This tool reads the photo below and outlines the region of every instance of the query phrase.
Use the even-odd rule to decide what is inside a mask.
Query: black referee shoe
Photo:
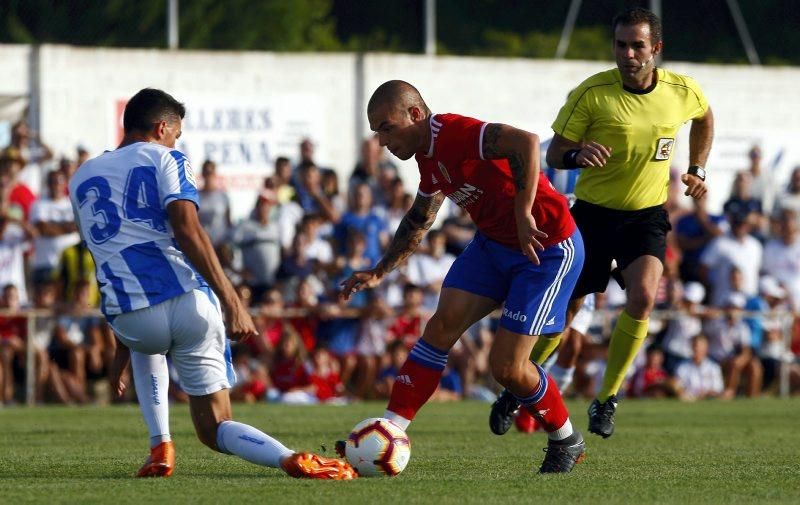
[[[519,410],[520,405],[515,397],[507,390],[503,390],[491,407],[489,422],[490,428],[493,433],[497,435],[503,435],[508,431],[513,423],[514,415]]]
[[[616,395],[611,395],[604,403],[600,403],[598,399],[594,400],[588,409],[589,419],[589,431],[605,438],[610,437],[614,431],[614,419],[618,401]]]

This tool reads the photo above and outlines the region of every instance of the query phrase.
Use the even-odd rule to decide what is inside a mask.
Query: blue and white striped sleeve
[[[176,200],[187,200],[192,201],[199,209],[199,200],[195,177],[191,166],[186,156],[178,150],[172,150],[162,156],[160,165],[157,170],[157,174],[159,195],[162,204],[162,208],[166,209],[168,204]]]

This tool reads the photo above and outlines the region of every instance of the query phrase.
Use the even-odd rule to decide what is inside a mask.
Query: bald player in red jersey
[[[417,158],[421,180],[416,200],[400,224],[382,260],[372,269],[355,273],[343,283],[341,297],[346,300],[356,291],[377,286],[388,272],[400,265],[412,254],[431,225],[446,196],[468,212],[479,228],[474,239],[457,259],[444,280],[439,305],[396,378],[385,416],[405,430],[438,386],[450,349],[469,327],[502,305],[504,309],[489,358],[493,375],[537,418],[550,436],[540,473],[568,472],[584,457],[585,447],[581,434],[574,430],[557,386],[529,356],[538,335],[560,333],[564,326],[567,303],[583,264],[583,244],[565,200],[541,174],[538,136],[506,125],[485,122],[454,114],[432,114],[416,88],[404,81],[387,81],[372,94],[367,110],[370,127],[378,134],[379,142],[400,159]]]

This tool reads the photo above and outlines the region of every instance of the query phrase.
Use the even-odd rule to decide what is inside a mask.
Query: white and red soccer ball
[[[357,424],[351,432],[346,443],[345,452],[346,458],[362,477],[373,476],[396,476],[404,470],[410,460],[410,441],[404,430],[394,423],[385,418],[369,418]]]

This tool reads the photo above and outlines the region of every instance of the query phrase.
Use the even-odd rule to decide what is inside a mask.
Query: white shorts
[[[595,294],[589,294],[584,299],[582,306],[574,317],[570,325],[570,328],[583,335],[587,335],[588,330],[592,323],[595,307]]]
[[[180,379],[182,389],[191,396],[203,396],[231,387],[228,378],[225,354],[226,334],[218,301],[212,292],[197,289],[153,306],[118,315],[111,324],[121,342],[134,351],[149,355],[170,353],[172,361]]]

